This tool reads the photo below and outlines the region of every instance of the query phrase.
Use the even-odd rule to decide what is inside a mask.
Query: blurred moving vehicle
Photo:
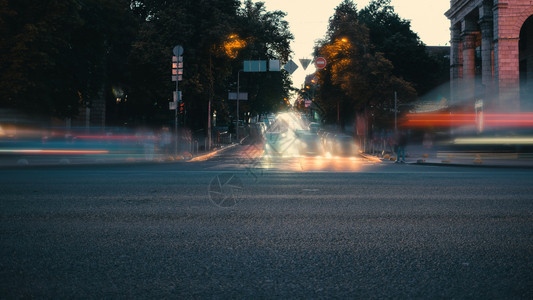
[[[295,130],[294,131],[294,135],[297,137],[295,138],[299,138],[305,135],[310,133],[309,130],[303,129],[297,129]]]
[[[324,150],[321,141],[320,137],[315,133],[307,133],[299,136],[298,138],[299,142],[298,147],[300,155],[309,156],[318,156],[324,154]]]
[[[320,130],[321,126],[319,123],[310,123],[308,127],[310,132],[316,134]]]
[[[273,156],[281,156],[283,155],[282,146],[284,138],[282,133],[280,132],[271,132],[267,131],[264,135],[265,139],[264,148],[265,154]]]
[[[325,132],[321,135],[321,139],[325,152],[327,152],[331,154],[333,151],[334,145],[333,147],[333,142],[334,134],[333,134],[329,132]]]
[[[331,155],[340,156],[357,156],[357,148],[354,140],[352,136],[344,134],[323,133],[322,138],[322,143],[325,151]]]
[[[268,128],[266,123],[264,122],[258,122],[256,123],[259,128],[259,129],[261,133],[262,134],[263,134],[267,131],[267,127]]]
[[[341,156],[353,156],[357,154],[356,149],[355,143],[354,139],[350,136],[341,134],[342,135],[335,135],[333,139],[333,150],[332,154],[334,155]]]

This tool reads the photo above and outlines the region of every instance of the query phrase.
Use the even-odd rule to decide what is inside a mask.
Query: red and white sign
[[[318,69],[323,69],[326,65],[326,59],[322,57],[318,57],[315,61],[315,67]]]

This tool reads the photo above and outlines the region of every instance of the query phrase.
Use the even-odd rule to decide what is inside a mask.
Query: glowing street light
[[[229,58],[234,59],[238,56],[239,50],[245,47],[247,44],[246,40],[241,39],[237,34],[232,34],[228,36],[228,37],[223,43],[222,47],[224,52]]]

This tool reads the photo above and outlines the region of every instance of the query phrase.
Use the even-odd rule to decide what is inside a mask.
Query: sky
[[[306,75],[314,73],[314,66],[310,65],[305,71],[300,64],[299,59],[306,58],[313,59],[312,54],[315,41],[323,38],[326,32],[329,19],[333,14],[336,8],[343,0],[322,0],[318,1],[300,0],[257,0],[264,2],[268,11],[280,10],[287,13],[285,20],[289,21],[290,30],[294,36],[291,46],[294,53],[292,58],[300,67],[292,74],[293,86],[299,88],[303,83]],[[411,21],[411,29],[418,34],[423,43],[429,46],[447,46],[450,39],[450,21],[443,15],[450,7],[450,0],[391,0],[391,4],[400,17]],[[358,10],[363,9],[368,4],[370,0],[354,0]]]

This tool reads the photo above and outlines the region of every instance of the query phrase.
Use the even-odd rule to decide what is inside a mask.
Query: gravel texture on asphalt
[[[271,172],[256,180],[242,171],[236,172],[244,184],[234,206],[219,208],[209,200],[209,184],[218,172],[177,171],[159,166],[103,167],[29,170],[0,170],[0,294],[3,298],[334,298],[533,298],[533,201],[532,172],[503,170],[478,170],[474,171],[422,169],[411,173],[293,173]]]

